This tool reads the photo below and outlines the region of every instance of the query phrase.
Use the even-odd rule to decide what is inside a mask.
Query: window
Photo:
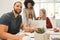
[[[34,0],[35,2],[35,6],[34,7],[36,15],[37,16],[39,16],[39,10],[43,8],[46,10],[47,17],[51,17],[55,19],[60,19],[60,0]],[[39,6],[38,7],[38,5],[39,5]]]
[[[55,8],[55,19],[60,19],[60,3],[56,3]]]
[[[43,8],[46,10],[47,17],[53,17],[54,15],[54,4],[55,4],[54,0],[36,0],[38,1],[34,0],[35,2],[35,8],[34,6],[35,10],[36,16],[39,16],[39,10]],[[38,7],[38,5],[39,5],[39,6]]]

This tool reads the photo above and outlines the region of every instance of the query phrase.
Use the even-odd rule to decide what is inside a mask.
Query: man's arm
[[[17,39],[19,38],[15,35],[13,35],[9,33],[7,33],[8,29],[8,27],[9,26],[5,25],[0,24],[0,37],[4,39],[14,39],[12,40]]]
[[[10,39],[15,40],[19,40],[24,36],[26,35],[21,35],[19,36],[11,34],[6,31],[8,31],[8,27],[9,26],[5,25],[0,24],[0,38],[5,39]]]
[[[21,24],[21,27],[20,28],[25,31],[28,32],[32,32],[38,28],[30,27],[26,26]]]

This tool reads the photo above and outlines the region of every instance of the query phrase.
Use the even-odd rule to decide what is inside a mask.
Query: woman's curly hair
[[[33,0],[25,0],[24,2],[25,8],[29,8],[27,6],[28,3],[31,3],[32,5],[32,9],[35,3]]]

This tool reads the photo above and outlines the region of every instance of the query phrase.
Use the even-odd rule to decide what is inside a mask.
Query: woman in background
[[[46,10],[44,9],[40,9],[39,17],[36,18],[36,20],[46,20],[46,27],[48,28],[52,28],[52,25],[49,18],[47,17],[46,16]]]
[[[37,19],[36,18],[33,6],[34,6],[34,1],[32,0],[25,0],[24,3],[25,7],[23,11],[23,24],[27,26],[30,26],[31,20]]]

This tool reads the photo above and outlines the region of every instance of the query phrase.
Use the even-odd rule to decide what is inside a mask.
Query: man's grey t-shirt
[[[9,13],[2,15],[0,19],[0,24],[7,25],[8,27],[8,33],[15,34],[17,34],[19,32],[21,23],[22,23],[22,18],[20,14],[17,18],[14,17],[14,13],[13,12],[9,12]]]

